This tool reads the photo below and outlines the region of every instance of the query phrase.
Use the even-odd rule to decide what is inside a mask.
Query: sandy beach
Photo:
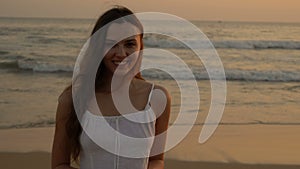
[[[221,125],[210,139],[205,144],[199,144],[198,139],[201,126],[194,127],[185,139],[178,145],[166,153],[166,169],[178,169],[185,168],[194,169],[199,168],[214,169],[216,168],[225,169],[229,168],[234,169],[255,168],[260,169],[291,169],[300,167],[300,136],[297,134],[300,130],[300,126],[286,125],[233,125],[231,126]],[[50,155],[54,129],[55,128],[49,127],[47,128],[19,129],[14,129],[0,130],[0,164],[1,168],[10,169],[17,169],[21,168],[30,169],[50,169]]]
[[[298,169],[300,165],[285,165],[263,164],[252,164],[232,163],[210,162],[203,162],[185,161],[169,159],[165,159],[166,169],[180,169],[184,168],[191,169],[198,169],[202,168],[207,169],[254,169],[252,168],[259,169]],[[50,153],[44,152],[33,152],[29,153],[0,153],[0,160],[1,158],[0,164],[3,168],[8,169],[17,169],[21,168],[28,169],[46,169],[50,168]]]

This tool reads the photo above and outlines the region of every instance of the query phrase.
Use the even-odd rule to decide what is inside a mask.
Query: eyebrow
[[[126,39],[125,42],[132,42],[132,41],[136,42],[137,41],[134,37],[134,39]]]
[[[127,41],[125,42],[132,41],[136,41],[138,40],[134,37],[131,37],[127,38],[121,41]],[[117,41],[112,39],[106,39],[106,43],[117,43]]]

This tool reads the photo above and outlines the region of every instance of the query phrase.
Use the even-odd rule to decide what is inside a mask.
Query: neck
[[[96,87],[98,87],[97,91],[103,93],[108,93],[108,94],[113,92],[125,89],[129,89],[129,87],[131,83],[132,79],[129,79],[125,77],[127,76],[121,77],[114,77],[114,80],[113,77],[110,73],[104,73],[104,75],[102,77],[101,83]]]

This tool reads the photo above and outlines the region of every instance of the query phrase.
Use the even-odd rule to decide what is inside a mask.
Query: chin
[[[131,71],[127,70],[124,70],[120,71],[121,70],[117,71],[114,71],[113,76],[125,76]]]

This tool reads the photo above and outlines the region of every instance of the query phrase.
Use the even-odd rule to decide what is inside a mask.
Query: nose
[[[125,48],[121,45],[117,45],[116,54],[115,52],[116,56],[121,57],[126,57],[126,52]]]

